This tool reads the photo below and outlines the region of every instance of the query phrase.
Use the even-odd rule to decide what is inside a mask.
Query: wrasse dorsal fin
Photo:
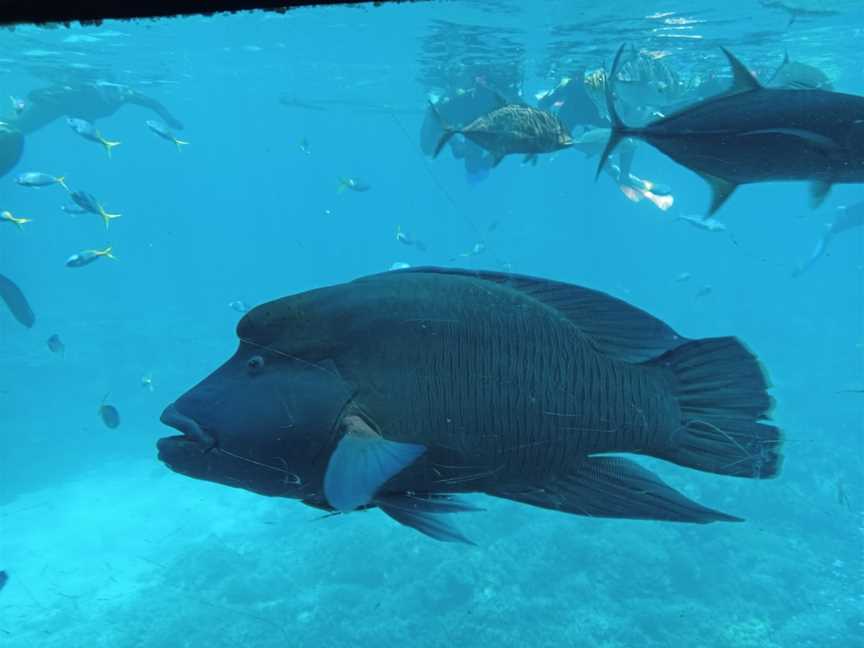
[[[728,95],[763,89],[763,87],[745,65],[726,48],[721,47],[721,49],[728,60],[733,74],[733,81],[732,85],[726,93]]]
[[[558,312],[562,316],[566,318],[585,335],[599,352],[620,361],[631,363],[643,362],[654,358],[688,341],[661,320],[630,304],[605,293],[576,285],[511,273],[428,266],[420,266],[386,273],[389,278],[400,274],[419,273],[454,275],[501,285]]]

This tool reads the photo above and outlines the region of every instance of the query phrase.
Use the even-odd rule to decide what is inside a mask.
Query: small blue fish
[[[714,291],[711,285],[705,285],[697,291],[695,297],[700,298],[705,297],[709,295]]]
[[[116,259],[112,252],[112,246],[109,246],[103,250],[84,250],[73,255],[68,258],[65,264],[68,267],[82,267],[88,265],[93,262],[102,257],[105,257],[111,259]]]
[[[160,137],[175,144],[177,148],[178,152],[182,151],[181,145],[189,145],[188,141],[178,139],[166,125],[154,120],[146,120],[145,123],[150,130]]]
[[[87,212],[99,215],[103,221],[107,231],[111,220],[121,217],[121,214],[107,213],[97,199],[92,194],[82,191],[71,192],[70,196],[75,203],[81,208]]]
[[[112,149],[122,143],[119,141],[111,141],[104,138],[94,124],[86,120],[78,118],[67,118],[67,124],[77,133],[82,137],[87,140],[99,143],[104,147],[110,160]]]
[[[5,586],[8,581],[8,574],[6,571],[0,570],[0,590],[2,590]]]
[[[366,192],[372,187],[355,178],[339,177],[337,189],[338,193],[342,193],[346,190],[351,190],[357,192]]]
[[[397,226],[396,236],[395,237],[398,242],[408,246],[414,246],[419,250],[425,252],[427,249],[426,244],[417,239],[411,237],[401,230],[401,226]]]
[[[702,217],[697,215],[679,215],[674,219],[677,221],[683,221],[698,229],[714,232],[719,232],[724,231],[728,228],[722,223],[715,220],[706,220]]]
[[[38,172],[27,172],[19,175],[15,180],[18,185],[30,187],[40,187],[49,186],[55,184],[59,184],[69,192],[69,188],[65,183],[64,176],[54,176],[46,173]]]
[[[24,100],[14,96],[10,96],[11,102],[16,115],[20,115],[24,111],[26,107]]]
[[[47,345],[50,351],[54,353],[58,353],[65,356],[65,345],[60,338],[58,334],[54,334],[49,337],[47,341]]]
[[[27,223],[32,222],[32,219],[21,217],[15,217],[11,212],[7,211],[2,211],[0,214],[0,221],[8,222],[15,225],[19,230],[23,229],[23,225]]]

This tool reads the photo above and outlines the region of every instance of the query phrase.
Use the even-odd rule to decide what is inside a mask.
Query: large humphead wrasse
[[[448,521],[450,513],[475,509],[454,494],[479,492],[580,515],[703,523],[738,519],[689,500],[622,453],[650,455],[699,470],[747,478],[773,477],[780,468],[780,431],[766,421],[771,405],[766,379],[756,358],[735,338],[688,340],[645,312],[603,293],[567,284],[508,274],[422,268],[375,275],[273,301],[251,310],[238,325],[239,347],[233,358],[167,408],[161,419],[184,434],[159,440],[159,457],[176,472],[269,495],[296,498],[316,508],[343,512],[376,506],[398,521],[440,540],[466,540]]]

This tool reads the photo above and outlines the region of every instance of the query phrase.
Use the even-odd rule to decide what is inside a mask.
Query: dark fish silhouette
[[[120,424],[120,417],[119,412],[114,406],[104,403],[108,396],[106,395],[98,411],[99,415],[106,426],[111,429],[117,428]]]
[[[48,339],[46,343],[50,351],[54,353],[59,353],[64,356],[65,352],[65,346],[58,334],[52,334]]]
[[[15,319],[25,327],[30,328],[35,324],[35,315],[26,298],[18,286],[10,279],[0,273],[0,296],[7,306]]]
[[[793,276],[797,277],[810,268],[818,259],[824,255],[833,239],[839,234],[864,226],[864,201],[851,206],[839,206],[834,220],[826,229],[824,234],[819,240],[809,258],[795,269]]]
[[[100,258],[104,257],[109,259],[116,260],[116,258],[113,254],[113,247],[109,246],[102,250],[83,250],[70,256],[64,264],[68,267],[82,267],[94,262]]]
[[[0,590],[2,590],[5,586],[8,581],[8,574],[6,571],[0,570]]]
[[[623,45],[616,56],[606,89],[607,105],[612,123],[612,133],[598,167],[598,176],[607,158],[622,138],[633,137],[644,140],[673,159],[702,176],[711,186],[713,194],[708,216],[717,211],[740,184],[786,180],[811,180],[811,204],[821,204],[833,183],[864,183],[864,97],[813,89],[764,88],[737,58],[723,48],[733,70],[733,86],[725,94],[710,98],[642,127],[628,127],[621,120],[615,108],[613,96],[616,71],[623,49]]]
[[[377,507],[399,522],[439,540],[466,541],[445,519],[445,514],[476,509],[453,497],[458,493],[478,492],[579,515],[702,523],[739,519],[693,502],[621,452],[649,455],[699,470],[747,478],[773,477],[781,467],[781,432],[766,420],[772,403],[759,361],[734,337],[688,340],[648,313],[603,293],[563,283],[516,275],[434,268],[392,271],[280,299],[254,308],[238,324],[239,349],[231,359],[165,409],[161,420],[183,433],[158,441],[159,458],[176,472],[268,495],[295,498],[328,512]]]

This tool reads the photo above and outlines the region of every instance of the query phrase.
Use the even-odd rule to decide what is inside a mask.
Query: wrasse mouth
[[[188,452],[193,451],[197,454],[203,454],[198,443],[187,436],[181,435],[159,438],[156,444],[158,453],[158,459],[170,467],[176,463],[176,458]]]
[[[195,420],[183,414],[179,411],[173,402],[165,409],[160,417],[160,421],[164,424],[174,428],[182,433],[183,436],[177,436],[164,438],[159,440],[160,450],[163,441],[167,443],[193,442],[201,446],[202,452],[207,452],[217,445],[215,439],[205,431],[201,427]]]

